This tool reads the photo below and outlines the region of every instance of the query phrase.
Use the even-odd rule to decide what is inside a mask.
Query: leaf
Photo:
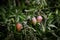
[[[51,24],[47,25],[50,27],[53,27],[57,29],[57,27],[55,25]]]
[[[56,14],[58,14],[58,9],[56,9]]]
[[[42,29],[44,33],[45,31],[45,27],[42,23]]]

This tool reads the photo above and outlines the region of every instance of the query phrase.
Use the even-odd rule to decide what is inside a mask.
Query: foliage
[[[15,0],[9,0],[5,1],[6,3],[5,4],[1,3],[4,4],[0,6],[0,36],[1,40],[60,40],[60,9],[59,11],[60,7],[60,0],[17,0],[19,1]],[[40,14],[43,18],[42,22],[40,23],[35,24],[37,25],[33,25],[31,21],[32,17],[36,17],[39,16]],[[23,28],[19,33],[16,29],[16,23],[18,23],[19,21],[23,26]]]

